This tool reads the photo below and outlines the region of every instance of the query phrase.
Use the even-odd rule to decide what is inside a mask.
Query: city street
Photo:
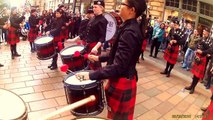
[[[165,62],[162,57],[162,53],[160,53],[159,57],[156,59],[149,57],[149,53],[147,51],[145,54],[145,61],[141,61],[137,65],[138,75],[139,73],[139,79],[137,83],[137,98],[135,108],[134,118],[137,120],[178,120],[201,120],[202,116],[202,112],[199,107],[206,107],[210,102],[210,98],[211,94],[210,90],[206,90],[203,85],[199,83],[195,90],[195,94],[189,94],[189,92],[182,89],[186,86],[190,84],[191,80],[191,73],[187,71],[181,69],[179,64],[176,65],[169,78],[159,73],[164,70]],[[0,63],[4,65],[4,67],[0,67],[0,87],[14,92],[18,95],[24,100],[26,104],[28,109],[27,111],[29,120],[35,120],[54,111],[67,105],[63,82],[67,74],[60,71],[60,68],[56,70],[50,70],[47,66],[51,63],[51,59],[49,60],[38,60],[36,54],[37,53],[31,53],[29,43],[28,41],[22,41],[17,45],[18,51],[21,55],[20,57],[16,57],[13,61],[11,58],[10,48],[9,45],[1,44],[0,49]],[[61,120],[69,120],[75,118],[69,111],[61,114],[54,117],[54,119]],[[106,109],[98,116],[101,117],[106,118]],[[58,62],[59,67],[62,65],[60,56]]]

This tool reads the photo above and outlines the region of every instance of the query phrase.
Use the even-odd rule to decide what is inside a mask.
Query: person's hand
[[[198,49],[195,51],[199,54],[202,54],[202,51],[199,49]]]
[[[170,44],[173,44],[173,40],[170,40]]]
[[[74,37],[73,39],[67,39],[66,41],[69,43],[74,43],[75,41]]]
[[[50,31],[47,31],[46,34],[47,36],[50,35]]]
[[[89,76],[89,72],[77,72],[79,73],[75,73],[77,74],[75,75],[77,79],[81,81],[90,80]]]
[[[89,54],[88,57],[88,58],[91,62],[95,62],[99,61],[99,56]]]
[[[91,53],[95,54],[99,53],[98,52],[97,48],[93,47],[93,50],[92,48]]]

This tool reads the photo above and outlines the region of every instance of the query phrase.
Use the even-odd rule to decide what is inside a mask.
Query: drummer
[[[69,42],[75,42],[84,38],[85,38],[86,43],[85,50],[87,54],[91,54],[100,55],[101,53],[101,49],[102,43],[104,43],[106,36],[106,31],[108,22],[104,16],[103,17],[104,8],[105,4],[104,1],[100,0],[95,0],[97,1],[94,1],[93,9],[94,13],[95,16],[91,19],[87,25],[86,30],[85,37],[82,36],[82,33],[81,35],[76,37],[72,39],[66,40]],[[101,63],[96,61],[97,62],[91,63],[89,65],[90,69],[95,70],[101,68]]]
[[[79,33],[78,31],[79,35],[83,38],[81,39],[84,46],[86,43],[85,42],[85,38],[84,38],[86,35],[86,29],[88,22],[89,24],[89,20],[91,20],[94,16],[93,8],[91,7],[89,7],[86,13],[85,18],[81,21],[79,29]]]
[[[81,80],[96,80],[109,79],[106,90],[106,97],[108,105],[108,118],[115,120],[119,119],[120,120],[133,120],[134,111],[136,96],[136,89],[137,89],[136,85],[137,77],[136,64],[140,54],[142,42],[141,40],[144,39],[143,32],[145,28],[139,28],[139,26],[136,19],[144,12],[146,8],[146,4],[145,0],[122,0],[120,7],[120,15],[123,21],[123,23],[120,27],[118,31],[118,35],[112,48],[110,52],[109,56],[102,56],[88,55],[89,60],[94,61],[102,61],[100,62],[108,61],[107,66],[100,69],[96,71],[84,72],[80,72],[76,74],[76,77]],[[143,24],[145,23],[140,23]]]
[[[35,50],[35,46],[34,41],[37,37],[39,28],[39,19],[37,18],[37,14],[36,9],[32,9],[31,12],[31,14],[29,18],[30,32],[29,30],[28,41],[30,42],[31,52],[34,52]]]
[[[60,32],[63,24],[62,13],[63,15],[63,10],[59,9],[57,9],[56,12],[55,18],[56,17],[51,25],[51,27],[50,31],[47,31],[46,34],[48,37],[49,35],[54,37],[54,44],[57,52],[53,57],[51,65],[48,66],[48,68],[50,68],[52,70],[57,69],[57,64],[58,54],[57,54],[59,51],[58,47],[58,43],[61,42]]]

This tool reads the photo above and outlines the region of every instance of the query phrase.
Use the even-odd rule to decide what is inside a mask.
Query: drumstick
[[[96,100],[95,96],[93,95],[90,96],[86,98],[71,104],[55,111],[49,114],[48,114],[40,119],[38,120],[47,120],[55,116],[56,115],[64,112],[70,110],[77,108],[85,104]]]

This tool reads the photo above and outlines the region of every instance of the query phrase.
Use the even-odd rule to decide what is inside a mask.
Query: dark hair
[[[146,1],[144,0],[127,0],[128,4],[130,7],[134,7],[135,9],[136,14],[136,18],[138,18],[141,14],[142,16],[142,14],[146,9],[147,8]]]
[[[147,28],[148,23],[146,19],[146,14],[142,14],[141,17],[142,18],[139,25],[141,32],[141,33],[144,39],[145,35],[145,31]]]
[[[60,12],[58,13],[63,14],[64,11],[61,9],[57,9],[56,12]]]

